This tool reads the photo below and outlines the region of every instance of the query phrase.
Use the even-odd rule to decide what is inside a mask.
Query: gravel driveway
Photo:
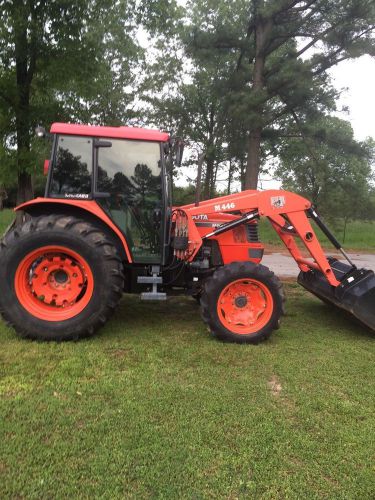
[[[299,269],[297,264],[291,256],[280,253],[273,253],[271,254],[266,254],[262,260],[262,264],[270,268],[277,276],[284,277],[297,277],[299,273]],[[375,270],[375,254],[362,254],[350,253],[349,255],[353,262],[359,267]],[[331,254],[340,260],[344,260],[341,255]]]

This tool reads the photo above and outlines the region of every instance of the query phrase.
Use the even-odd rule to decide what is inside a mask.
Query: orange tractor
[[[124,127],[99,127],[54,123],[49,134],[53,139],[51,158],[44,164],[48,173],[45,194],[16,208],[29,214],[25,222],[8,230],[0,244],[0,309],[4,318],[21,336],[45,340],[69,340],[90,336],[109,319],[124,292],[139,292],[143,300],[164,300],[167,293],[187,293],[200,301],[203,319],[214,335],[223,340],[238,342],[256,343],[265,339],[277,328],[284,310],[284,296],[281,282],[268,268],[260,264],[264,249],[258,238],[258,219],[266,216],[300,268],[299,283],[318,297],[347,311],[371,329],[375,331],[375,276],[372,270],[357,269],[307,200],[293,193],[280,190],[261,191],[252,190],[179,207],[173,207],[171,175],[175,159],[179,164],[182,153],[182,142],[158,131]],[[315,222],[349,263],[325,256],[310,221]]]

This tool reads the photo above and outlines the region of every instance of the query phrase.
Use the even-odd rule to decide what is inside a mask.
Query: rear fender
[[[71,214],[88,219],[99,224],[103,228],[113,236],[121,253],[126,260],[131,264],[132,260],[130,251],[124,235],[100,206],[94,200],[72,200],[43,198],[40,197],[26,202],[16,207],[14,211],[23,211],[32,216],[47,215],[50,213],[60,212],[64,214]]]

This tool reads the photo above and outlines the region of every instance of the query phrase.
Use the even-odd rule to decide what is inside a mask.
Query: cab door
[[[110,214],[114,222],[124,233],[133,258],[134,262],[160,264],[162,252],[161,238],[162,234],[162,176],[160,144],[156,142],[139,141],[105,138],[97,142],[99,147],[94,148],[96,159],[96,190],[97,200]]]

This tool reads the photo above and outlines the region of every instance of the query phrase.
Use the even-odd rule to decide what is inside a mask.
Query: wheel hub
[[[16,271],[14,285],[17,298],[25,310],[35,317],[47,321],[63,321],[74,317],[84,310],[92,298],[94,287],[94,277],[90,266],[83,256],[68,247],[56,245],[51,245],[37,248],[28,253],[19,264]]]
[[[236,307],[241,308],[245,307],[247,305],[248,301],[247,297],[245,295],[241,295],[235,298],[235,303]]]
[[[53,277],[56,283],[61,284],[65,284],[69,279],[68,274],[63,270],[59,270],[54,273]]]

